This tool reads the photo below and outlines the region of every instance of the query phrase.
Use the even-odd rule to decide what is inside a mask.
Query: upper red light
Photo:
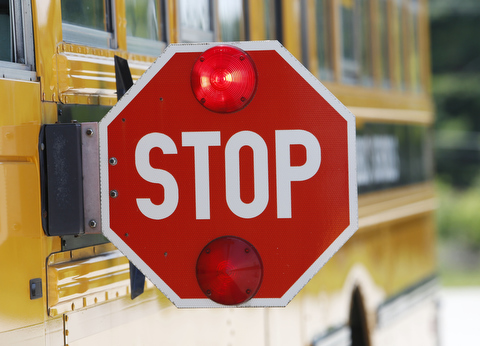
[[[225,305],[237,305],[247,301],[255,295],[260,287],[263,276],[263,265],[260,256],[254,247],[249,243],[241,238],[230,236],[225,236],[214,240],[205,246],[197,260],[196,270],[197,280],[201,289],[207,297],[218,303]]]
[[[191,83],[193,92],[197,100],[209,110],[222,113],[230,113],[241,109],[247,105],[254,96],[257,85],[257,73],[253,61],[246,52],[236,47],[224,45],[220,45],[211,48],[206,51],[198,58],[193,67],[191,78]]]

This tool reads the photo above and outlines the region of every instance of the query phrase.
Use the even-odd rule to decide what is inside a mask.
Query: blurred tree
[[[436,130],[437,128],[436,151],[437,171],[440,177],[456,186],[464,187],[469,186],[480,173],[480,40],[478,36],[480,32],[480,0],[430,0],[432,69],[433,75],[433,95],[436,107],[437,117]]]

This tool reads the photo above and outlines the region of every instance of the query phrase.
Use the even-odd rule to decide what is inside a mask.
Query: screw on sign
[[[104,234],[178,307],[265,306],[285,306],[356,230],[358,222],[355,153],[355,117],[277,41],[223,44],[183,44],[169,46],[165,51],[100,123],[102,218]]]

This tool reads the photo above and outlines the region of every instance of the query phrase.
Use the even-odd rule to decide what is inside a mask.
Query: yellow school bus
[[[432,149],[430,138],[433,115],[430,88],[427,0],[0,0],[0,248],[0,345],[423,345],[435,345],[437,312]],[[49,233],[44,221],[51,216],[68,224],[67,217],[46,211],[45,204],[42,128],[45,124],[98,122],[117,101],[114,55],[128,60],[133,80],[137,80],[169,43],[187,42],[278,40],[324,84],[357,118],[357,175],[359,198],[359,230],[286,308],[236,309],[177,309],[147,279],[142,293],[133,300],[129,262],[101,233],[98,224],[87,219],[75,232],[58,227],[58,232]],[[83,178],[84,187],[95,182]]]

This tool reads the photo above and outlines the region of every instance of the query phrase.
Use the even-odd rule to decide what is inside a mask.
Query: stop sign
[[[102,214],[103,232],[177,307],[211,307],[229,305],[258,307],[285,306],[358,228],[355,150],[355,117],[277,41],[228,44],[186,44],[170,45],[164,52],[99,124],[100,142]]]

